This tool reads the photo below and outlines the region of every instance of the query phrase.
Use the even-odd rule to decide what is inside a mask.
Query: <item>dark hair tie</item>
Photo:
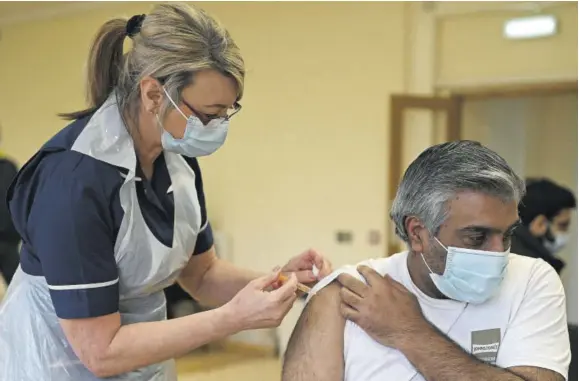
[[[134,36],[140,32],[142,24],[146,16],[145,14],[140,14],[142,15],[135,15],[130,18],[127,23],[126,28],[126,34],[129,38],[133,38]]]

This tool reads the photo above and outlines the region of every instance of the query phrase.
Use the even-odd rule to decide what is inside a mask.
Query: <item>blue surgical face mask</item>
[[[556,233],[552,234],[553,238],[553,241],[548,240],[544,240],[544,245],[553,255],[556,254],[566,246],[569,240],[569,235],[566,233]]]
[[[224,144],[228,131],[229,121],[225,118],[219,118],[213,119],[205,126],[199,118],[194,115],[187,117],[171,98],[165,89],[163,88],[166,95],[177,111],[179,111],[187,121],[183,138],[179,139],[175,138],[167,131],[163,128],[162,136],[161,138],[163,149],[172,152],[184,155],[190,157],[197,157],[206,156],[212,154]],[[163,125],[157,116],[159,123]]]
[[[510,248],[504,252],[496,252],[455,247],[445,247],[439,240],[435,238],[438,243],[447,251],[446,265],[443,275],[434,273],[427,264],[422,254],[422,258],[430,273],[430,277],[439,291],[449,298],[458,301],[476,304],[480,304],[490,299],[498,289],[506,274]]]

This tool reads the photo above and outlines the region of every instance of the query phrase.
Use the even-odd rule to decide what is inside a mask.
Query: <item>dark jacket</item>
[[[12,278],[18,267],[20,259],[18,249],[20,237],[14,226],[8,207],[6,199],[8,189],[14,178],[17,173],[17,166],[10,160],[0,156],[0,274],[8,284],[11,282]]]
[[[540,239],[532,235],[528,228],[525,226],[520,226],[515,231],[511,243],[511,252],[517,254],[529,257],[540,258],[550,264],[559,274],[565,265],[565,262],[556,257],[547,250]]]
[[[0,238],[0,243],[5,245],[14,246],[18,246],[20,240],[20,236],[16,230],[9,212],[6,199],[7,197],[7,190],[14,179],[18,171],[17,166],[10,160],[4,157],[0,157]]]

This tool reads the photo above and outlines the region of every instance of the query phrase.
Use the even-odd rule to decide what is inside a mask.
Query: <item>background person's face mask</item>
[[[553,254],[556,254],[566,246],[569,240],[569,235],[566,233],[559,233],[561,232],[552,234],[553,239],[549,240],[545,239],[543,243],[545,247]]]
[[[190,157],[197,157],[206,156],[212,154],[224,144],[228,131],[229,121],[224,118],[213,119],[205,126],[200,119],[194,115],[187,117],[171,98],[165,89],[163,88],[166,95],[175,108],[187,121],[183,138],[179,139],[175,138],[163,127],[162,137],[161,138],[163,149]],[[159,123],[162,125],[159,119]]]
[[[430,272],[430,276],[437,289],[449,298],[458,301],[476,304],[481,304],[492,297],[502,282],[506,273],[510,249],[504,252],[496,252],[455,247],[446,247],[435,237],[436,241],[447,251],[446,265],[443,275],[435,274],[427,264],[423,254],[421,254],[423,260]]]

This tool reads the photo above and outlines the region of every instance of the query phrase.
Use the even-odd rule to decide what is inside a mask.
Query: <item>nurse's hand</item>
[[[297,278],[293,273],[288,281],[276,290],[269,292],[263,290],[271,289],[273,284],[278,280],[281,271],[276,271],[264,276],[256,279],[251,282],[244,288],[228,303],[223,307],[230,315],[239,326],[239,330],[269,328],[278,327],[291,308],[296,299],[297,283]]]
[[[303,253],[291,259],[282,269],[282,273],[295,273],[297,277],[297,282],[311,286],[319,280],[329,275],[332,271],[332,265],[329,260],[313,249],[309,249]],[[314,274],[313,269],[314,264],[318,271]]]

